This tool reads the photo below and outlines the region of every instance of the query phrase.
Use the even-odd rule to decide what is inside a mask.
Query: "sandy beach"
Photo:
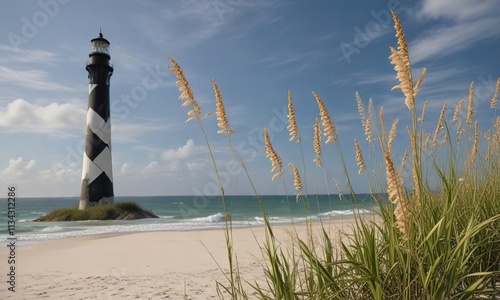
[[[27,246],[18,246],[16,250],[16,293],[10,292],[6,280],[8,248],[4,246],[0,251],[2,278],[0,288],[1,299],[218,299],[216,291],[216,281],[227,283],[218,265],[226,272],[228,268],[227,253],[223,230],[205,230],[201,231],[166,231],[116,235],[108,234],[49,241]],[[238,258],[240,270],[244,279],[252,282],[263,278],[262,266],[263,260],[257,241],[263,242],[265,238],[264,227],[233,229],[234,248]],[[290,244],[292,226],[274,226],[275,234],[284,248]],[[352,219],[343,219],[326,226],[334,238],[342,227],[347,230]],[[307,227],[303,224],[295,226],[300,237],[305,237]],[[313,224],[313,231],[320,229],[319,224]]]

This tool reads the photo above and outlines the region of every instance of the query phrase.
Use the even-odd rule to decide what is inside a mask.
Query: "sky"
[[[3,186],[16,185],[20,197],[71,197],[80,195],[82,160],[85,136],[88,87],[86,67],[91,39],[98,37],[100,29],[110,44],[111,62],[114,68],[110,89],[114,188],[116,196],[183,195],[210,195],[219,193],[216,176],[202,131],[196,122],[186,123],[188,108],[182,107],[174,76],[167,69],[168,57],[174,58],[184,70],[203,112],[215,112],[215,100],[211,80],[216,79],[224,101],[230,126],[235,132],[231,137],[232,146],[240,155],[258,192],[262,194],[293,194],[293,174],[288,162],[297,164],[308,193],[337,193],[332,178],[336,178],[343,190],[347,190],[340,158],[342,153],[356,193],[368,192],[370,171],[358,176],[352,139],[357,139],[368,157],[370,146],[365,140],[356,106],[355,91],[359,92],[365,106],[371,98],[377,110],[383,105],[388,124],[398,117],[400,121],[393,156],[399,159],[408,143],[405,125],[412,119],[400,90],[390,90],[397,82],[389,57],[389,46],[397,47],[390,8],[398,14],[406,34],[413,73],[417,76],[425,66],[428,73],[417,99],[418,108],[428,99],[428,130],[432,130],[444,100],[452,108],[462,98],[467,99],[470,83],[475,82],[475,110],[477,119],[487,121],[494,117],[489,105],[500,70],[500,7],[495,0],[352,1],[258,0],[98,1],[40,0],[3,2],[0,17],[0,179]],[[217,164],[226,194],[254,194],[248,179],[231,153],[226,135],[218,135],[215,114],[203,119],[203,125]],[[311,91],[322,97],[338,130],[339,144],[323,144],[324,171],[313,164],[313,126],[319,111]],[[263,127],[268,128],[273,145],[284,163],[284,184],[278,180],[272,181],[271,166],[264,149]],[[299,143],[288,141],[287,90],[292,94],[302,143],[305,173]],[[450,119],[453,109],[448,109],[446,116]]]

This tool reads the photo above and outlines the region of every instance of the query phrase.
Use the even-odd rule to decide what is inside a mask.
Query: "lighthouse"
[[[110,79],[113,72],[113,67],[110,63],[109,43],[100,32],[98,37],[91,40],[91,50],[89,56],[89,60],[86,66],[89,82],[89,89],[86,132],[86,142],[83,157],[82,175],[81,192],[79,205],[79,209],[82,210],[92,206],[106,204],[113,204],[114,200],[111,147],[110,93]]]

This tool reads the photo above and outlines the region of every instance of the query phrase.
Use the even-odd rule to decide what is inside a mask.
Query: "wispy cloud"
[[[0,58],[0,63],[28,63],[32,64],[34,63],[45,64],[49,64],[58,60],[58,54],[54,53],[40,49],[29,50],[25,49],[13,48],[9,46],[0,45],[0,52],[2,55]]]
[[[425,35],[417,38],[414,42],[410,43],[409,50],[411,54],[413,63],[421,62],[426,60],[440,58],[455,53],[468,48],[478,43],[486,40],[495,39],[500,37],[500,18],[496,17],[488,17],[473,21],[469,21],[445,27],[445,26],[436,28],[425,33]]]
[[[441,21],[431,29],[424,33],[411,43],[409,47],[412,58],[412,62],[416,63],[430,59],[441,58],[471,47],[500,37],[500,20],[498,16],[500,13],[500,7],[496,1],[492,0],[486,0],[479,3],[463,0],[426,0],[415,14],[417,19],[424,22],[428,22],[428,20],[437,20]]]
[[[157,16],[153,17],[151,15],[139,14],[133,16],[141,31],[150,39],[156,43],[164,45],[166,43],[174,48],[180,49],[192,46],[211,38],[223,30],[228,29],[236,36],[240,37],[256,25],[275,21],[280,18],[265,12],[264,8],[270,8],[281,2],[274,0],[236,1],[202,1],[188,0],[186,1],[178,1],[170,3],[166,9],[164,5],[156,7]],[[245,22],[245,24],[235,23],[236,19],[250,12],[257,12],[258,22]],[[233,22],[237,29],[232,31],[233,27],[228,25],[233,24]]]
[[[74,91],[74,89],[64,85],[52,81],[48,78],[49,74],[44,71],[36,69],[24,70],[18,70],[9,68],[4,66],[0,66],[0,82],[4,82],[8,84],[16,85],[25,88],[33,90],[54,91]]]
[[[429,19],[446,18],[458,20],[465,20],[473,18],[476,19],[486,15],[492,15],[496,10],[498,13],[498,2],[494,0],[471,1],[467,0],[424,0],[420,9],[415,15],[420,19]]]
[[[149,132],[155,132],[157,131],[166,132],[174,128],[175,126],[174,124],[170,124],[164,120],[157,120],[141,121],[140,123],[132,122],[129,120],[126,122],[113,122],[112,118],[112,133],[113,141],[122,142],[138,142],[138,138]]]

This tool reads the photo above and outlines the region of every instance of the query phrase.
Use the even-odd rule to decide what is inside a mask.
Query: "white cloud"
[[[21,157],[16,158],[18,159],[10,159],[9,162],[9,166],[2,171],[2,174],[14,177],[18,177],[23,175],[30,171],[32,171],[35,165],[36,165],[36,161],[34,160],[28,160],[30,161],[25,160]]]
[[[53,169],[47,169],[40,171],[39,176],[41,177],[37,180],[37,183],[63,183],[67,184],[71,183],[75,183],[75,184],[81,180],[81,176],[82,172],[80,168],[75,168],[75,166],[63,166],[62,164],[58,164],[58,167]]]
[[[167,149],[167,150],[163,152],[162,156],[164,159],[169,161],[174,160],[185,159],[189,157],[192,153],[195,147],[194,145],[194,141],[190,138],[186,143],[186,144],[182,146],[177,149]]]
[[[29,132],[48,133],[61,133],[77,129],[83,129],[85,124],[86,112],[83,108],[74,104],[67,103],[63,104],[53,103],[44,106],[30,103],[22,99],[17,99],[10,103],[5,107],[0,107],[0,126],[5,127],[13,131]]]
[[[205,163],[199,162],[188,162],[186,164],[188,171],[193,172],[195,172],[201,170],[205,167]]]
[[[120,171],[121,174],[128,174],[133,173],[135,168],[134,164],[130,162],[126,162],[121,166]]]
[[[148,173],[153,173],[158,171],[159,169],[159,165],[157,161],[152,161],[144,168],[144,172],[150,174]]]

